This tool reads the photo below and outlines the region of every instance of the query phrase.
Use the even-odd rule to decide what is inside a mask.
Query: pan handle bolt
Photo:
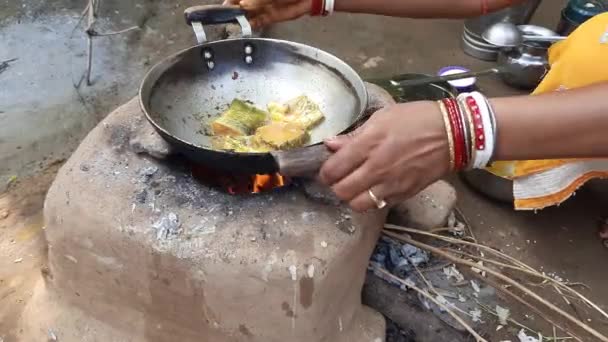
[[[252,64],[253,62],[253,56],[252,58],[253,50],[254,50],[252,45],[250,44],[246,44],[244,48],[245,58],[246,65],[247,64]]]
[[[207,48],[202,50],[202,57],[206,63],[207,66],[210,70],[214,68],[215,66],[215,64],[213,60],[213,52],[211,51],[212,50]]]

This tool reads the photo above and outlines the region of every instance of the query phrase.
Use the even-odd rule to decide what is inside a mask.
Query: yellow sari
[[[494,162],[488,170],[496,175],[513,180],[514,188],[515,208],[522,210],[535,210],[558,204],[569,198],[575,191],[587,181],[593,178],[608,178],[608,159],[563,159],[561,160],[550,160]],[[604,13],[593,18],[584,23],[565,40],[555,44],[550,48],[548,56],[551,69],[532,95],[581,87],[603,82],[608,82],[608,13]]]

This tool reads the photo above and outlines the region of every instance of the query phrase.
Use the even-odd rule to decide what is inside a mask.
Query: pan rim
[[[230,41],[258,41],[282,44],[287,44],[292,46],[310,49],[317,53],[323,54],[352,73],[357,78],[353,81],[359,84],[352,84],[353,87],[359,87],[363,91],[360,111],[355,117],[360,118],[368,107],[368,92],[365,83],[359,74],[347,63],[333,54],[319,48],[305,44],[282,39],[268,38],[231,38],[194,45],[176,52],[162,59],[151,67],[146,73],[143,78],[138,89],[139,105],[147,120],[155,129],[192,148],[200,149],[236,156],[257,156],[272,155],[272,153],[285,152],[289,151],[279,150],[267,152],[240,152],[216,150],[187,141],[171,133],[157,123],[151,116],[144,103],[142,94],[144,86],[152,73],[160,66],[172,59],[177,58],[183,54],[203,46],[210,46],[223,43]],[[322,144],[322,141],[317,143],[304,145],[302,148]],[[344,130],[336,134],[341,134],[358,121],[356,120]]]

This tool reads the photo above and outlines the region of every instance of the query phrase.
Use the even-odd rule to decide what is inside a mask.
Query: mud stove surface
[[[65,331],[62,341],[98,340],[102,337],[114,341],[366,341],[384,341],[384,320],[379,314],[361,305],[361,291],[368,261],[387,213],[380,211],[361,215],[338,203],[320,185],[294,180],[275,190],[252,194],[231,194],[226,185],[199,181],[210,177],[181,159],[169,156],[170,151],[145,120],[135,99],[112,113],[91,132],[58,174],[45,202],[45,216],[49,263],[44,284],[40,285],[34,301],[26,309],[23,330],[31,332],[31,340],[39,340],[47,326],[61,326]],[[53,302],[54,314],[37,316],[35,307]],[[77,321],[65,320],[65,311],[82,312],[82,318]]]

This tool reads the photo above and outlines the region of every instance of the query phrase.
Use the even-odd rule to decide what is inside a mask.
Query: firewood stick
[[[480,248],[508,260],[521,267],[535,273],[542,274],[530,266],[508,255],[487,246],[476,243],[473,243],[436,234],[432,234],[421,230],[389,224],[385,224],[385,228],[410,233],[433,237],[438,239],[456,244],[471,246]],[[583,301],[586,304],[604,316],[604,318],[608,318],[608,314],[596,304],[580,293],[567,285],[554,279],[550,278],[552,282],[559,285],[563,289],[573,294]]]
[[[389,224],[385,224],[385,228],[389,229],[426,236],[432,237],[448,242],[456,244],[460,244],[475,247],[492,253],[512,262],[517,265],[527,269],[531,271],[536,271],[532,267],[510,256],[492,248],[478,243],[470,242],[459,239],[452,238],[436,234],[429,233],[421,230]]]
[[[547,317],[542,311],[531,304],[520,296],[505,288],[496,282],[490,279],[481,277],[480,275],[476,274],[475,276],[485,281],[491,286],[496,289],[504,293],[514,299],[521,304],[522,304],[534,312],[543,319],[554,326],[558,328],[562,331],[569,335],[577,341],[582,342],[582,340],[576,335],[568,330],[557,323],[551,318]]]
[[[91,78],[93,54],[93,37],[99,37],[116,35],[129,32],[134,30],[138,30],[140,28],[137,26],[129,27],[129,28],[117,31],[112,32],[102,33],[97,32],[93,29],[97,16],[97,12],[101,0],[89,0],[83,12],[83,16],[87,12],[87,25],[85,29],[85,32],[87,40],[87,63],[86,67],[85,76],[87,86],[92,85]]]
[[[115,35],[126,33],[134,30],[138,30],[141,29],[137,26],[133,26],[122,30],[116,31],[111,32],[101,33],[94,31],[90,34],[95,37],[99,37]]]
[[[567,337],[557,338],[555,330],[556,326],[551,319],[547,319],[541,311],[536,308],[530,309],[533,310],[535,309],[539,311],[533,311],[542,318],[546,320],[553,326],[554,332],[554,341],[570,339],[580,340],[571,333],[558,326],[560,330],[564,331],[567,334],[571,336]],[[502,291],[499,284],[495,282],[487,281],[487,279],[484,279],[489,285],[496,288],[500,291],[508,295],[514,297],[517,301],[519,299],[523,300],[522,298],[507,290],[509,289],[503,289],[506,291]],[[511,323],[532,333],[539,333],[531,328],[509,317],[507,321]],[[476,304],[478,305],[487,312],[497,317],[499,315],[488,307],[481,303],[476,299]],[[532,304],[526,302],[519,302],[527,306]]]
[[[440,249],[414,240],[408,237],[394,233],[389,231],[385,231],[385,234],[390,237],[397,239],[412,245],[429,251],[455,263],[479,269],[488,273],[516,288],[538,301],[584,330],[602,341],[608,342],[608,338],[599,332],[561,309],[553,304],[547,301],[534,292],[510,278],[484,266],[462,259],[443,251]]]
[[[400,283],[408,288],[412,289],[423,296],[427,299],[443,309],[468,331],[475,338],[477,342],[489,342],[481,336],[469,325],[459,316],[452,311],[449,307],[442,303],[437,300],[427,292],[415,286],[415,284],[407,283],[402,279],[385,270],[381,268],[377,268],[378,271],[384,275]]]
[[[92,36],[91,34],[93,25],[95,22],[95,0],[89,0],[87,7],[88,7],[88,15],[87,26],[85,30],[87,37],[87,61],[86,78],[86,82],[87,86],[91,86],[91,75],[93,52]]]

